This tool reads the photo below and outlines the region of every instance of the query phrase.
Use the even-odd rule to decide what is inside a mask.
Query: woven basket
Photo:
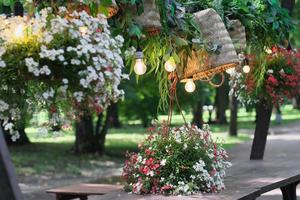
[[[117,14],[119,10],[119,8],[115,0],[112,0],[112,5],[108,7],[108,18],[110,18]]]
[[[156,5],[156,0],[144,0],[143,2],[144,8],[144,12],[140,15],[135,16],[135,21],[139,24],[144,27],[144,28],[150,35],[154,35],[160,32],[160,31],[162,27],[160,20],[160,14],[159,9]]]
[[[231,26],[229,30],[229,33],[232,40],[234,44],[235,48],[238,54],[242,52],[246,49],[247,45],[246,34],[245,28],[242,23],[238,20],[231,20],[230,22]]]
[[[205,80],[209,79],[217,73],[221,73],[228,69],[236,66],[239,62],[234,46],[227,30],[221,18],[214,9],[207,9],[206,10],[200,11],[194,14],[196,22],[197,22],[201,30],[203,37],[204,41],[217,45],[221,46],[218,53],[212,53],[210,54],[204,50],[193,52],[192,57],[187,58],[186,66],[179,70],[179,75],[181,79],[187,79],[192,78],[195,80]]]

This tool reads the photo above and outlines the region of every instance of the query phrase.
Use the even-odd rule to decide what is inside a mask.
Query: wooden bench
[[[239,199],[240,200],[254,200],[261,196],[261,195],[274,190],[277,189],[281,189],[283,200],[297,200],[297,193],[296,195],[297,186],[300,182],[300,175],[297,175],[272,184],[259,188],[255,191]]]
[[[88,196],[95,195],[104,195],[112,192],[121,191],[122,187],[122,186],[117,185],[97,184],[77,184],[79,185],[75,185],[63,187],[52,189],[45,191],[48,193],[55,194],[57,200],[70,200],[78,198],[81,200],[87,200]]]

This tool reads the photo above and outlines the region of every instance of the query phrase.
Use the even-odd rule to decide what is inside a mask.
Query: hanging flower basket
[[[194,14],[195,19],[199,26],[202,32],[204,42],[207,44],[211,44],[219,47],[216,52],[210,53],[203,49],[192,53],[192,56],[188,57],[184,67],[179,71],[180,79],[208,80],[216,74],[221,73],[230,68],[234,68],[239,62],[234,46],[227,30],[221,18],[215,10],[211,9],[205,9],[207,10],[200,11]]]
[[[235,48],[237,52],[238,53],[239,53],[243,52],[246,48],[247,47],[246,32],[245,28],[242,23],[238,20],[231,20],[230,22],[231,26],[229,30],[229,33],[232,40],[234,44]]]
[[[157,35],[160,31],[162,27],[160,20],[160,14],[159,9],[156,4],[156,1],[154,0],[146,0],[143,2],[144,12],[140,15],[135,16],[135,21],[139,24],[144,27],[145,31],[149,33],[151,35]]]

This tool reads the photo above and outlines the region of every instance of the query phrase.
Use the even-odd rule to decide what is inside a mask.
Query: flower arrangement
[[[231,166],[231,163],[227,161],[228,155],[221,145],[214,142],[208,127],[202,130],[195,126],[185,126],[178,128],[169,128],[165,123],[161,126],[155,126],[149,129],[151,134],[144,142],[139,145],[139,153],[134,153],[128,154],[128,159],[125,163],[123,172],[123,176],[127,183],[126,190],[138,194],[174,194],[172,195],[182,194],[186,195],[201,192],[207,193],[214,192],[218,192],[224,189],[223,179],[225,176],[225,170]]]
[[[285,98],[291,99],[296,95],[300,93],[300,57],[299,53],[293,52],[280,47],[273,47],[272,50],[268,50],[269,54],[266,54],[262,57],[258,58],[252,57],[248,59],[253,60],[253,68],[250,74],[243,74],[238,72],[234,73],[231,82],[230,80],[231,89],[232,87],[231,93],[236,95],[239,101],[246,105],[251,105],[256,104],[259,100],[264,99],[271,105],[277,106],[283,103]]]
[[[92,17],[84,11],[79,12],[75,11],[71,13],[64,7],[60,7],[57,14],[50,8],[43,9],[35,18],[27,20],[23,18],[0,18],[0,82],[2,87],[0,91],[0,120],[4,121],[5,129],[16,135],[17,127],[12,123],[21,119],[22,113],[31,113],[38,108],[48,110],[52,117],[49,121],[49,125],[54,126],[62,124],[69,120],[61,121],[62,112],[64,117],[73,119],[80,116],[83,112],[94,112],[101,113],[112,101],[116,102],[123,96],[124,92],[118,88],[120,82],[128,77],[122,71],[124,67],[120,49],[124,41],[122,36],[112,37],[106,19]]]

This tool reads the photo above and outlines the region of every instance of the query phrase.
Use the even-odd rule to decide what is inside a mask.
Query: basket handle
[[[209,84],[214,87],[217,88],[222,86],[225,80],[225,75],[223,71],[221,74],[220,72],[221,78],[221,79],[220,83],[217,83],[217,84],[213,82],[212,81],[212,80],[215,76],[216,74],[213,75],[208,81]]]

